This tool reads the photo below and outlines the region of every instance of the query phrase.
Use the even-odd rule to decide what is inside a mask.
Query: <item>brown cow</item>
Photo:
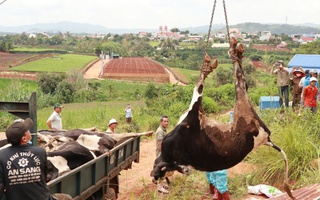
[[[233,122],[230,124],[221,123],[207,117],[202,108],[202,100],[204,81],[208,75],[217,67],[217,60],[210,65],[210,57],[206,54],[200,76],[194,88],[193,95],[190,106],[187,112],[181,116],[179,121],[173,130],[164,137],[162,144],[162,151],[160,156],[161,162],[156,164],[151,174],[156,180],[165,176],[166,171],[178,170],[180,165],[192,165],[196,170],[207,171],[215,171],[229,168],[239,163],[255,148],[261,145],[268,145],[280,151],[284,157],[286,170],[285,179],[285,188],[290,197],[293,198],[287,182],[288,174],[288,164],[285,152],[272,143],[270,139],[270,131],[263,121],[258,116],[250,102],[247,92],[247,85],[243,70],[241,61],[244,50],[243,46],[233,38],[230,47],[229,53],[234,65],[234,71],[236,98],[233,117]]]

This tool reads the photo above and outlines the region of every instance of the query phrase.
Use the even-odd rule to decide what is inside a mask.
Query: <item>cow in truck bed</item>
[[[289,196],[293,198],[287,181],[288,171],[288,163],[284,151],[272,143],[270,139],[270,131],[263,121],[258,116],[250,102],[247,92],[247,85],[243,70],[241,61],[244,50],[243,46],[233,39],[230,45],[229,55],[234,63],[234,72],[236,99],[235,105],[233,109],[233,120],[231,124],[222,123],[209,118],[205,114],[202,108],[202,102],[204,85],[204,81],[208,75],[218,66],[216,60],[210,64],[211,58],[206,54],[201,71],[200,76],[194,88],[191,103],[187,112],[182,115],[174,129],[168,134],[164,138],[162,142],[162,152],[150,174],[157,180],[165,176],[166,172],[170,171],[179,170],[181,165],[190,165],[197,170],[206,171],[215,171],[229,168],[241,162],[249,152],[261,145],[271,146],[281,152],[284,158],[286,166],[285,188]]]

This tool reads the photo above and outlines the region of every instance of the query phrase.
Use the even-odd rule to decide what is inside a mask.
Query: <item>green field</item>
[[[148,122],[151,120],[149,116],[140,115],[138,114],[145,105],[143,101],[113,101],[111,102],[98,102],[82,103],[64,104],[64,108],[62,108],[62,114],[63,128],[70,130],[80,128],[84,128],[95,127],[102,131],[106,131],[108,122],[111,118],[115,118],[119,123],[119,124],[116,130],[117,133],[122,133],[127,132],[128,125],[125,122],[125,116],[124,109],[127,103],[131,103],[133,110],[133,124],[139,124],[139,128],[140,132],[148,131],[150,130]],[[38,130],[42,130],[49,129],[45,123],[53,111],[53,107],[49,107],[42,109],[38,110],[37,113]],[[154,119],[157,120],[158,116]]]
[[[53,51],[57,50],[55,51],[60,51],[62,50],[55,49],[51,49],[37,48],[33,48],[21,47],[18,47],[14,48],[15,53],[16,52],[20,52],[18,51],[23,52],[42,52]]]
[[[194,83],[197,79],[199,76],[199,70],[193,70],[178,68],[171,68],[171,70],[179,76],[190,84]],[[225,67],[229,67],[232,65],[230,64],[219,64],[217,69],[214,70],[213,73],[209,74],[208,78],[206,80],[206,84],[212,85],[210,84],[213,84],[215,82],[214,77],[216,77],[216,72],[214,72],[220,68]]]
[[[146,90],[145,89],[147,85],[147,83],[143,82],[136,82],[122,81],[110,80],[104,79],[106,80],[99,81],[97,82],[101,83],[101,88],[106,88],[110,90],[110,92],[125,93],[134,91],[138,90],[142,92]]]
[[[183,48],[194,49],[195,47],[195,43],[191,42],[180,42],[179,45],[180,46]]]
[[[150,41],[149,43],[152,47],[156,47],[161,43],[158,41]]]
[[[81,55],[71,54],[63,54],[51,57],[49,57],[45,58],[31,62],[12,68],[9,70],[20,71],[41,72],[66,72],[70,71],[74,69],[79,70],[83,68],[85,65],[98,58],[94,56]]]

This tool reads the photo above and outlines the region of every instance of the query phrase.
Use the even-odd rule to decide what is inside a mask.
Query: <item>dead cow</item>
[[[210,65],[210,57],[206,55],[200,76],[194,88],[192,100],[187,112],[180,117],[179,121],[173,130],[164,137],[162,144],[162,151],[159,158],[161,162],[157,163],[150,174],[157,180],[162,177],[164,177],[166,172],[170,171],[179,170],[179,165],[192,165],[196,170],[207,171],[215,171],[229,168],[239,163],[255,148],[261,145],[268,145],[280,151],[284,157],[286,170],[285,179],[285,188],[290,197],[294,199],[291,193],[288,183],[288,164],[285,152],[272,143],[270,139],[270,131],[263,121],[259,117],[250,103],[247,91],[247,85],[241,63],[242,55],[244,48],[233,38],[230,46],[229,55],[232,59],[234,66],[234,71],[236,100],[233,113],[233,122],[230,124],[221,123],[207,117],[202,108],[202,100],[204,81],[209,73],[211,73],[217,66],[217,60]]]
[[[51,152],[47,152],[48,167],[47,180],[48,181],[52,180],[57,177],[71,170],[76,168],[93,159],[97,157],[87,148],[79,144],[78,142],[74,141],[75,142],[70,142],[63,144],[65,145],[60,146],[58,150]]]

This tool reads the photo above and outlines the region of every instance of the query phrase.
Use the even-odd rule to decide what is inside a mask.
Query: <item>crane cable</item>
[[[215,0],[213,6],[212,11],[211,18],[208,31],[207,41],[205,47],[204,52],[206,52],[208,45],[211,32],[212,25],[213,19],[214,14],[216,5],[216,0]]]
[[[229,28],[227,14],[225,0],[223,0],[223,4],[225,17],[226,25],[227,33],[227,37],[229,44],[231,43],[230,38]]]
[[[216,0],[214,0],[214,2],[212,10],[211,18],[209,26],[207,39],[206,44],[204,50],[204,57],[207,54],[206,51],[208,47],[210,35],[211,33],[212,24],[215,10],[216,6]],[[230,45],[231,42],[230,39],[229,27],[228,23],[227,12],[226,7],[225,0],[223,0],[224,13],[225,17],[226,26],[227,34],[227,39]],[[205,58],[203,61],[203,66],[205,63]]]
[[[3,0],[0,4],[0,5],[4,3],[6,0]]]

